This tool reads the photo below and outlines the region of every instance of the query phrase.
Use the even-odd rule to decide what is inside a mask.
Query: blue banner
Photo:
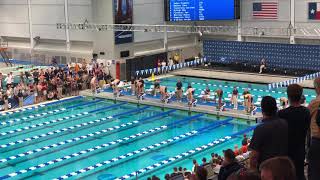
[[[132,24],[133,22],[133,0],[114,0],[114,20],[115,24]],[[132,31],[115,31],[115,44],[120,44],[129,43],[133,42],[134,35]]]

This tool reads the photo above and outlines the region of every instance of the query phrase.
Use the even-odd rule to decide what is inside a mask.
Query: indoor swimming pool
[[[250,134],[255,126],[255,122],[250,122],[246,120],[177,110],[173,109],[164,109],[152,106],[132,104],[125,102],[116,102],[97,98],[93,99],[79,96],[70,99],[23,109],[7,113],[3,113],[0,117],[1,124],[0,129],[0,179],[30,179],[34,180],[47,179],[123,179],[132,179],[137,176],[143,179],[153,175],[163,178],[166,173],[171,173],[173,168],[181,166],[191,169],[192,165],[192,159],[196,158],[199,162],[202,157],[209,159],[212,152],[222,154],[222,150],[233,147],[235,143],[241,143],[243,133]],[[175,79],[169,79],[167,83],[173,83]]]

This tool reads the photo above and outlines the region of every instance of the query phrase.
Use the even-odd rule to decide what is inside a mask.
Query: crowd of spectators
[[[80,63],[74,63],[62,68],[60,67],[51,67],[40,69],[34,69],[30,71],[21,72],[16,79],[12,72],[11,72],[5,76],[0,72],[0,103],[5,111],[12,108],[9,99],[15,99],[19,107],[23,106],[24,99],[28,96],[34,95],[34,103],[38,103],[49,100],[58,99],[68,96],[72,96],[79,95],[79,91],[93,87],[97,88],[111,81],[111,77],[102,63],[101,64],[95,63],[86,64],[86,63],[78,64]],[[18,78],[18,82],[14,81]]]

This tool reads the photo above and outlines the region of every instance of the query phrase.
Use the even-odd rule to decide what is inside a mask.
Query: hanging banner
[[[114,20],[115,24],[132,24],[133,22],[133,0],[114,0]],[[132,31],[115,31],[115,44],[120,44],[129,43],[133,42],[133,39],[134,35]]]

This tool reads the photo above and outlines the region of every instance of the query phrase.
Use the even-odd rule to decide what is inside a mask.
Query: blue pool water
[[[67,179],[98,179],[133,178],[129,175],[144,168],[137,176],[145,178],[153,174],[162,177],[172,171],[173,167],[180,166],[191,168],[193,157],[199,160],[204,156],[208,158],[212,152],[221,153],[225,149],[241,141],[241,134],[234,134],[247,129],[249,134],[252,129],[248,129],[254,125],[244,120],[197,113],[187,114],[189,112],[169,109],[163,109],[156,107],[97,99],[92,99],[84,97],[78,97],[67,101],[63,100],[59,102],[0,116],[0,173],[0,179]],[[198,148],[216,140],[215,144],[204,149],[199,149],[194,153],[189,153],[190,150]],[[189,151],[182,158],[177,159],[171,158]]]
[[[226,102],[230,102],[230,98],[234,87],[237,87],[240,95],[242,94],[245,89],[248,89],[253,96],[254,101],[257,106],[260,106],[260,103],[263,96],[272,96],[276,98],[279,104],[280,97],[287,97],[286,88],[280,88],[269,90],[266,84],[261,84],[249,83],[241,82],[227,81],[212,79],[198,78],[183,76],[173,76],[160,79],[160,84],[163,86],[167,86],[169,92],[175,91],[177,81],[181,79],[185,91],[189,83],[195,90],[195,97],[201,95],[201,92],[204,91],[207,86],[210,88],[211,92],[217,90],[215,89],[221,88],[224,92],[223,97]],[[304,89],[304,94],[306,98],[307,103],[311,103],[309,102],[316,97],[316,92],[312,89]],[[151,88],[154,82],[150,81],[146,83],[146,89]],[[243,95],[238,98],[243,100]]]

